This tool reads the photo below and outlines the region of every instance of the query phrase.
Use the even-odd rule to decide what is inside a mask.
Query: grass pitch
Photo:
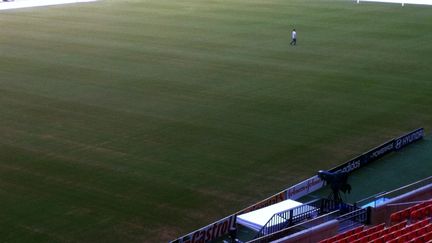
[[[428,133],[432,128],[432,45],[432,7],[383,4],[354,4],[350,1],[286,0],[106,0],[95,3],[0,12],[0,242],[162,242],[170,240],[247,206],[314,174],[318,170],[332,167],[388,139],[422,125]],[[291,28],[298,31],[298,47],[289,46]]]

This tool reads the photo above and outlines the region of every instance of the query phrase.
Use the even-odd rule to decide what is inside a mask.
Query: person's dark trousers
[[[296,39],[293,39],[290,43],[290,45],[296,45]]]

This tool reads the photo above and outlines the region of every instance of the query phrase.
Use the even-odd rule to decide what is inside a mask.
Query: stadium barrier
[[[325,186],[325,182],[316,175],[299,183],[263,200],[240,211],[188,234],[169,242],[172,243],[194,243],[209,242],[228,235],[231,230],[235,230],[235,226],[236,216],[242,214],[275,204],[288,199],[294,200],[300,198]],[[352,159],[347,162],[340,165],[329,170],[331,172],[345,172],[349,173],[358,169],[359,169],[389,153],[400,150],[406,146],[424,138],[424,128],[418,128],[408,133],[380,145],[359,156]]]
[[[423,179],[407,185],[401,187],[390,191],[384,191],[371,196],[356,202],[356,205],[361,206],[367,205],[371,205],[375,208],[380,204],[382,204],[387,201],[391,199],[399,196],[413,191],[422,187],[432,184],[432,176]],[[407,203],[410,204],[414,204],[412,203]]]
[[[270,219],[262,228],[258,233],[255,238],[261,237],[265,235],[268,235],[294,225],[306,219],[311,218],[311,215],[319,216],[322,203],[320,198],[316,200],[306,204],[301,205],[291,209],[277,213],[270,218]]]
[[[292,234],[287,235],[289,236],[274,237],[276,238],[271,239],[271,242],[276,243],[285,243],[314,242],[318,242],[324,239],[332,236],[337,234],[338,230],[338,224],[339,226],[338,220],[332,219],[310,228],[307,228],[302,231]],[[255,241],[253,242],[247,242],[250,243],[264,243],[264,241]]]
[[[386,222],[390,225],[390,215],[400,210],[407,208],[420,201],[424,200],[428,200],[432,198],[432,184],[428,184],[417,189],[413,189],[413,191],[407,192],[398,196],[391,198],[383,203],[378,205],[372,209],[371,216],[371,224],[376,224],[380,222]]]
[[[282,242],[317,242],[321,240],[335,235],[339,232],[344,232],[347,234],[354,230],[362,229],[364,224],[368,222],[370,213],[370,208],[359,209],[354,207],[348,207],[348,211],[338,210],[317,217],[310,220],[304,221],[296,225],[281,230],[271,234],[267,235],[248,241],[248,243],[253,243]],[[322,227],[330,224],[332,227]]]
[[[338,217],[339,225],[339,232],[343,232],[349,229],[368,223],[370,212],[370,208],[368,207],[369,208],[364,208],[358,209]]]
[[[320,228],[325,225],[331,222],[332,227],[331,231],[327,236],[333,235],[337,233],[339,228],[339,223],[336,219],[340,214],[339,210],[319,216],[308,221],[305,221],[300,223],[273,233],[256,238],[247,242],[250,243],[262,243],[274,241],[282,238],[287,236],[295,239],[299,236],[296,235],[304,235],[305,232],[310,233],[309,231],[314,230],[314,228]],[[294,241],[297,242],[299,241]]]
[[[285,211],[274,214],[270,220],[266,223],[258,233],[255,238],[259,238],[268,235],[272,234],[292,226],[297,226],[304,222],[329,213],[336,212],[335,216],[337,216],[338,220],[342,222],[352,221],[353,222],[365,222],[364,214],[361,219],[361,209],[349,204],[343,203],[338,203],[331,199],[321,198]]]

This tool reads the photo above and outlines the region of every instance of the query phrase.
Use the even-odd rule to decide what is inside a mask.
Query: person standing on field
[[[296,45],[297,35],[296,31],[294,28],[291,34],[291,36],[292,42],[291,40],[290,45]]]

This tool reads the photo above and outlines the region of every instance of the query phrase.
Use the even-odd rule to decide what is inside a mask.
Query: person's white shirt
[[[296,31],[292,31],[292,39],[296,39]]]

